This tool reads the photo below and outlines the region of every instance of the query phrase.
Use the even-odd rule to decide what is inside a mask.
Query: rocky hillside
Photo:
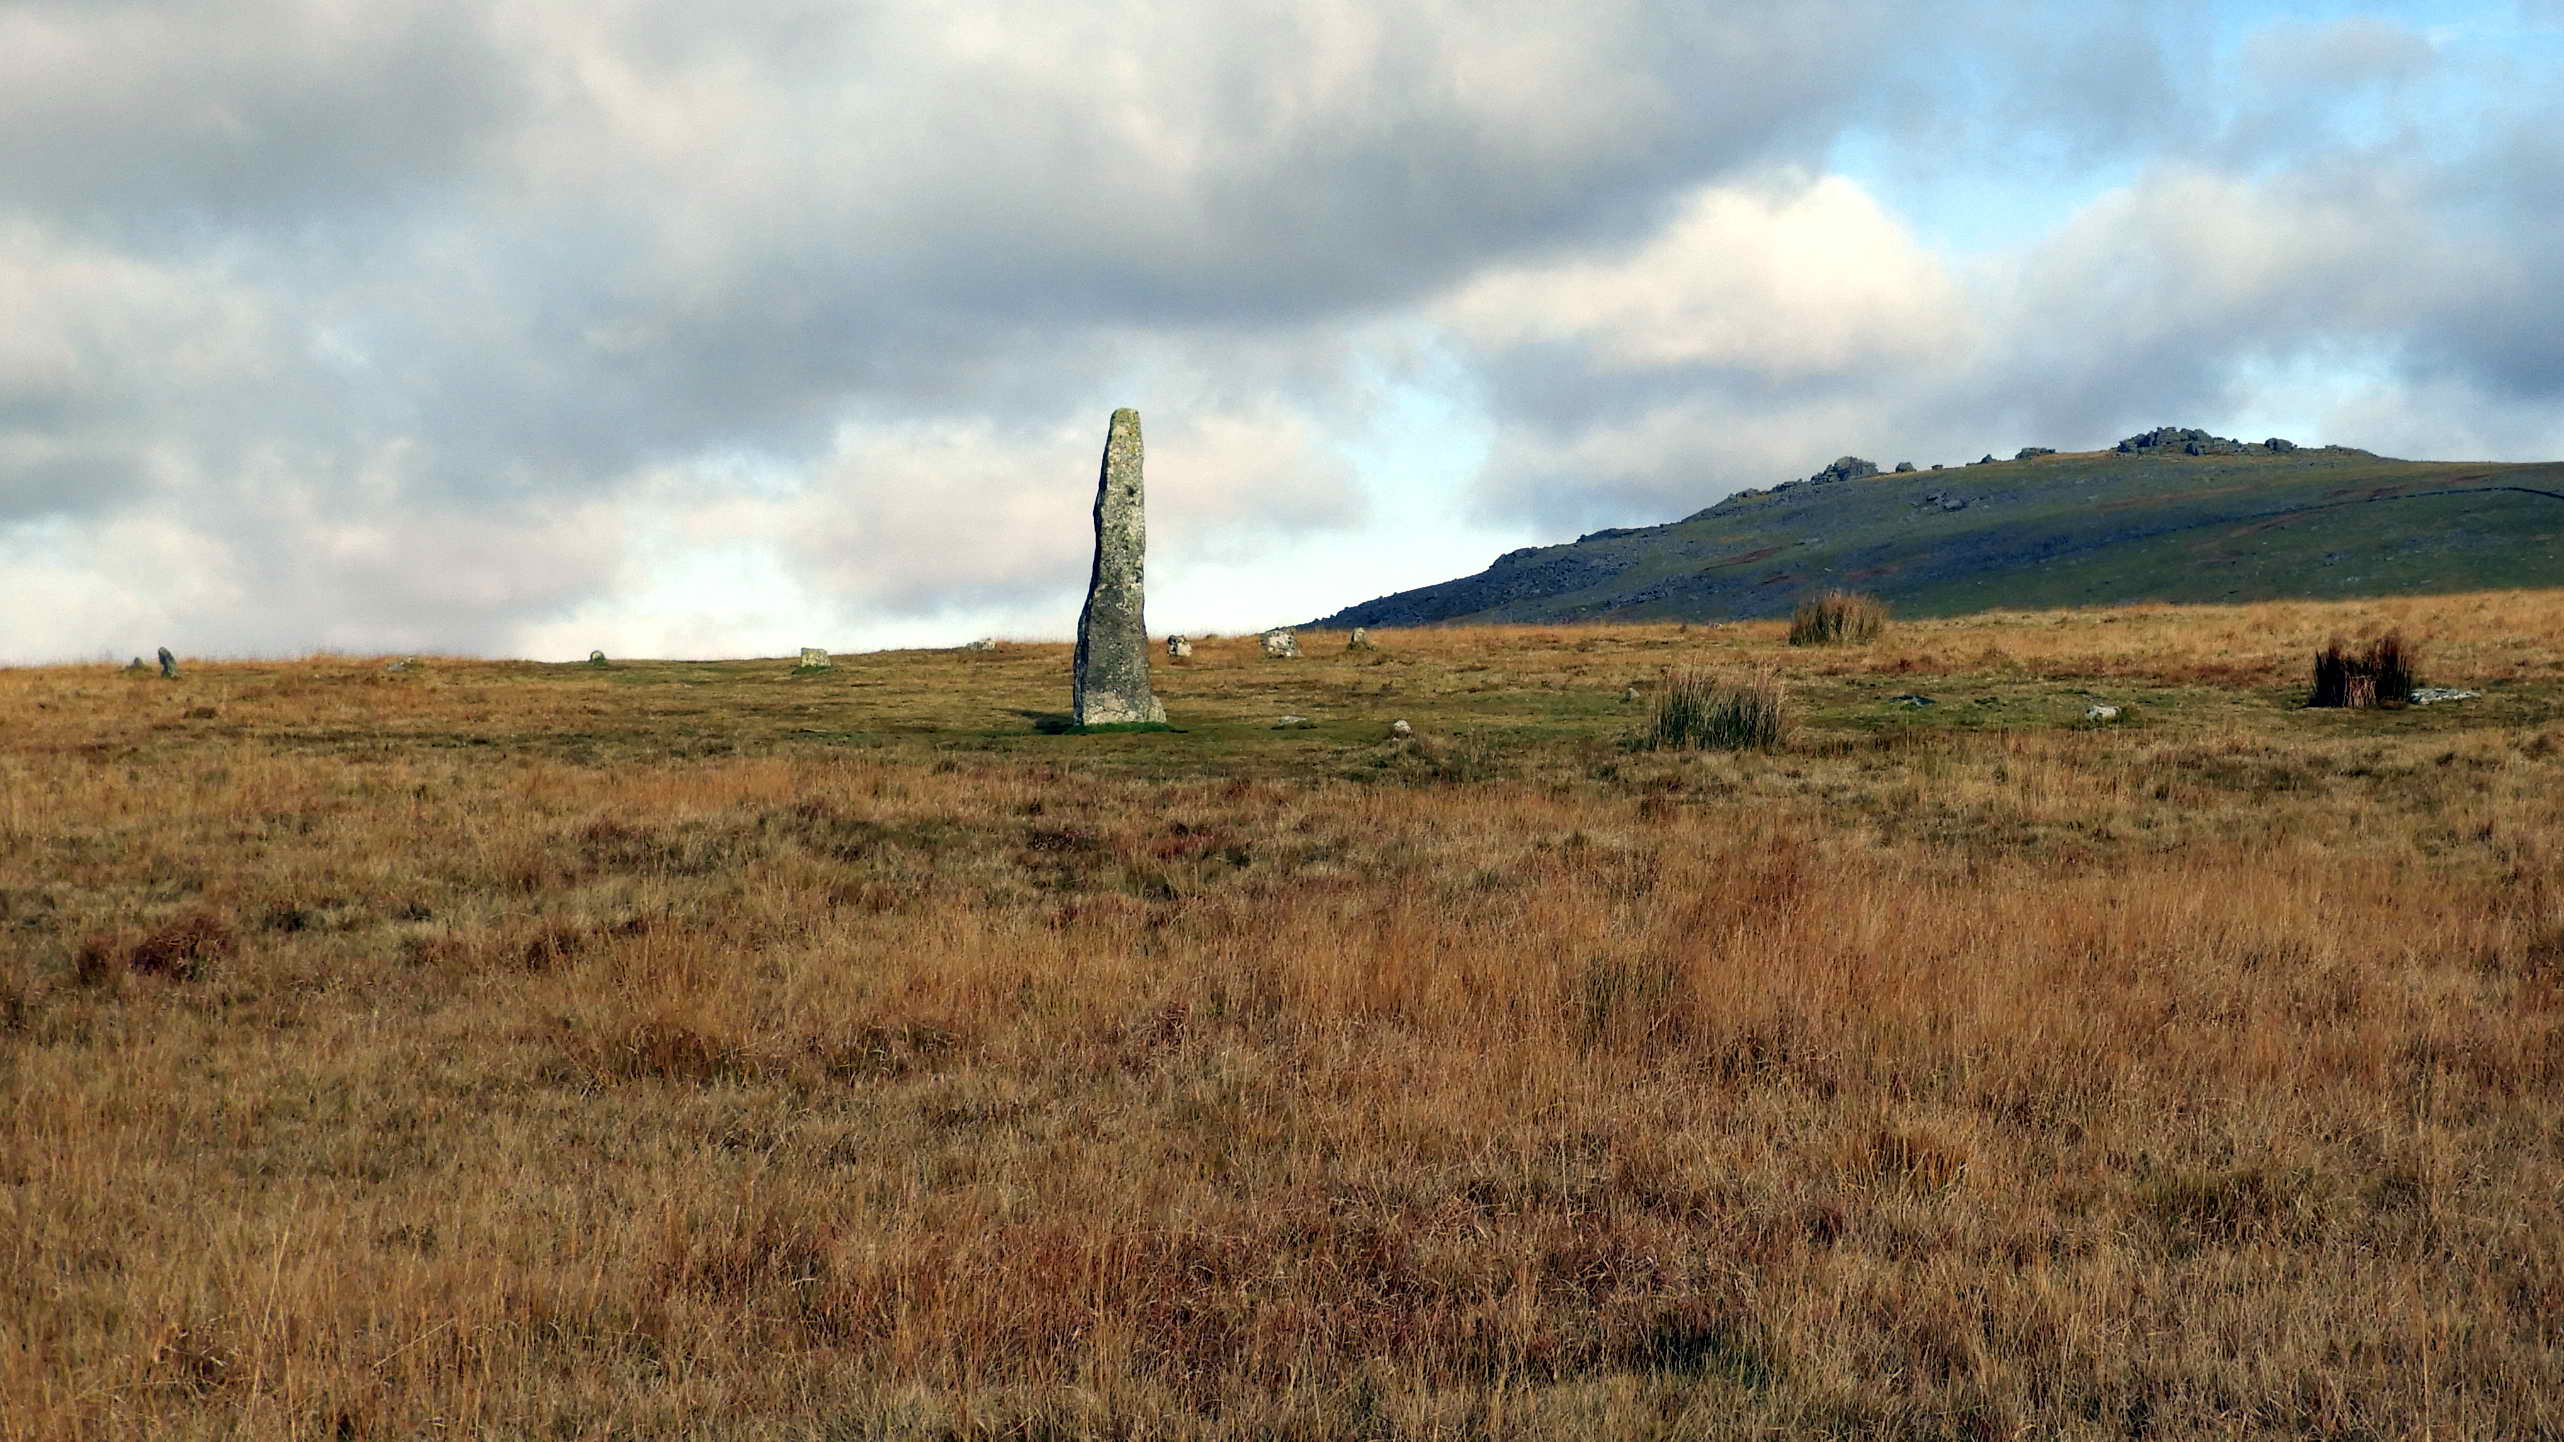
[[[1657,526],[1598,531],[1569,543],[1510,551],[1478,574],[1353,605],[1315,624],[1338,627],[1618,619],[1721,619],[1784,614],[1803,594],[1837,586],[1872,592],[1907,614],[1949,614],[1989,608],[2342,597],[2564,584],[2564,464],[2399,461],[2349,447],[2299,447],[2283,439],[2249,442],[2168,426],[2126,439],[2112,450],[2064,454],[2037,447],[1963,466],[1889,469],[1847,455],[1804,480],[1740,492],[1684,519]]]

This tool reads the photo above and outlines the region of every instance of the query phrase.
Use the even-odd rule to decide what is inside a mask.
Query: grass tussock
[[[1635,739],[1637,750],[1771,750],[1785,744],[1789,728],[1786,684],[1776,670],[1762,668],[1726,677],[1691,669],[1670,676],[1656,693],[1647,727]]]
[[[2419,681],[2416,671],[2419,649],[2398,631],[2391,630],[2356,649],[2335,636],[2315,657],[2313,686],[2307,704],[2313,707],[2341,708],[2400,707],[2409,704]]]
[[[1864,594],[1834,590],[1800,601],[1794,609],[1789,625],[1788,642],[1793,646],[1865,644],[1874,640],[1884,631],[1890,611],[1884,602]]]
[[[2564,1435],[2555,1319],[2564,1312],[2564,676],[2564,594],[2364,605],[2013,614],[1901,624],[1886,647],[1798,651],[1780,623],[1401,632],[1379,667],[1326,650],[1275,668],[1242,636],[1161,674],[1182,732],[1052,738],[1025,725],[1063,702],[1069,647],[845,657],[830,679],[737,663],[200,663],[167,687],[125,687],[109,665],[0,671],[0,1438],[1179,1438],[2520,1438]],[[1621,749],[1624,687],[1685,669],[1784,677],[1798,738],[1782,752]],[[2401,627],[2485,696],[2353,728],[2300,708],[2306,656],[2327,637]],[[2144,705],[2144,730],[2079,728],[2088,695]],[[1330,726],[1275,733],[1286,708]]]

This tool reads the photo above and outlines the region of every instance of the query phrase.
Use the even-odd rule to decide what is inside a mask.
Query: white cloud
[[[1923,356],[1972,349],[1977,340],[1957,286],[1944,267],[1857,186],[1839,176],[1807,183],[1702,187],[1684,202],[1670,223],[1626,254],[1485,271],[1448,302],[1442,312],[1463,337],[1485,347],[1575,343],[1607,371],[1700,366],[1782,381],[1913,362]]]

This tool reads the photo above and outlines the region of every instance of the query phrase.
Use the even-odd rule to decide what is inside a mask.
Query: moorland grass
[[[1835,589],[1799,602],[1792,612],[1787,639],[1794,646],[1865,644],[1876,639],[1885,628],[1889,609],[1874,597]]]
[[[1048,737],[1025,724],[1065,702],[1068,646],[844,657],[826,681],[773,661],[568,663],[197,662],[169,686],[124,686],[109,666],[0,670],[0,1434],[10,1439],[544,1437],[2532,1437],[2564,1434],[2564,969],[2564,594],[2035,615],[1905,623],[1872,648],[1792,650],[1781,624],[1399,632],[1381,654],[1265,664],[1244,637],[1157,676],[1180,733]],[[1787,677],[1800,726],[1774,751],[1624,751],[1626,684],[1758,665]],[[2401,712],[2304,709],[2304,659],[2327,636],[2392,628],[2431,642],[2434,673],[2485,697]],[[2092,696],[2143,703],[2144,730],[2077,728]]]
[[[2313,685],[2307,705],[2334,708],[2395,707],[2409,704],[2417,684],[2417,648],[2398,631],[2390,631],[2356,649],[2336,636],[2315,656]]]
[[[1683,671],[1666,678],[1653,703],[1648,725],[1632,739],[1635,747],[1643,750],[1772,749],[1784,743],[1788,730],[1786,688],[1778,673],[1766,668],[1727,678],[1702,671]]]

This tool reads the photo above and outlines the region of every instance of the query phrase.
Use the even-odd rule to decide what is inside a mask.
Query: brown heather
[[[12,1439],[411,1438],[2564,1437],[2564,593],[2393,602],[1912,620],[1867,650],[1792,651],[1779,624],[1380,633],[1381,652],[1263,665],[1250,638],[1204,643],[1160,688],[1181,733],[1046,737],[1034,723],[1065,698],[1067,647],[849,657],[815,677],[761,664],[195,663],[173,684],[93,667],[0,670],[0,1435]],[[1624,752],[1621,687],[1689,667],[1783,673],[1802,724],[1779,752]],[[2327,636],[2393,625],[2482,701],[2397,711],[2304,709],[2305,659]],[[2087,694],[2129,706],[2124,726],[2079,728]]]

